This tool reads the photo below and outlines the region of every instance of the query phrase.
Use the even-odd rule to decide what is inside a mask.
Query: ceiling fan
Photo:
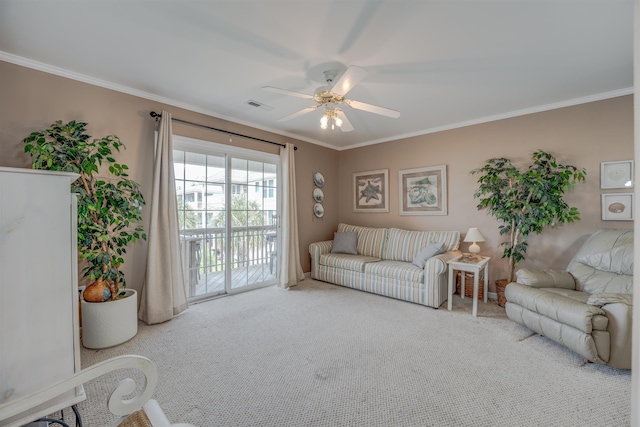
[[[327,85],[317,88],[313,95],[267,86],[263,86],[264,90],[285,95],[314,100],[318,104],[303,109],[280,119],[277,121],[286,121],[318,109],[324,106],[324,112],[320,121],[322,129],[338,127],[344,132],[348,132],[354,129],[340,106],[345,106],[393,118],[400,117],[400,112],[390,109],[345,98],[346,94],[369,73],[364,69],[356,66],[350,66],[335,83],[333,83],[338,73],[335,69],[323,72]]]

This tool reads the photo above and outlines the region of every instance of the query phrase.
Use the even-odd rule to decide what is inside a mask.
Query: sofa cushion
[[[574,258],[576,262],[588,265],[602,271],[625,275],[633,275],[633,230],[602,229],[593,233],[580,249]]]
[[[383,251],[387,237],[387,228],[371,228],[356,226],[340,223],[338,226],[338,232],[357,232],[357,253],[360,255],[382,258]]]
[[[576,278],[576,289],[589,293],[633,293],[633,230],[607,229],[602,229],[593,233],[576,254],[566,269]]]
[[[547,288],[552,287],[570,289],[575,289],[575,280],[571,274],[563,270],[550,269],[544,270],[537,270],[521,269],[516,272],[517,282],[528,286],[540,288]]]
[[[574,300],[583,303],[591,305],[596,305],[594,304],[589,304],[589,300],[591,300],[591,295],[583,292],[562,288],[542,288],[542,290]],[[593,331],[606,331],[608,326],[608,318],[604,315],[600,314],[596,314],[591,318],[592,328]]]
[[[419,252],[430,243],[435,242],[444,242],[444,251],[452,251],[457,249],[459,244],[459,231],[409,231],[390,227],[385,251],[381,257],[385,260],[412,262]]]
[[[364,267],[365,273],[369,275],[375,275],[379,277],[383,277],[411,282],[424,282],[424,270],[412,264],[404,262],[383,260],[375,263],[367,263]]]
[[[363,272],[365,263],[377,262],[381,260],[378,258],[358,255],[338,254],[321,254],[319,264],[330,267],[342,269],[359,272]]]
[[[444,248],[444,242],[439,242],[435,243],[430,243],[425,247],[417,254],[413,260],[412,264],[419,268],[424,268],[427,260],[434,256],[439,254],[443,252]]]
[[[505,289],[505,294],[507,301],[507,305],[511,304],[515,304],[532,312],[553,320],[561,324],[567,325],[580,330],[585,333],[590,334],[593,329],[593,316],[598,315],[606,315],[603,310],[594,306],[586,305],[586,300],[582,301],[571,298],[579,295],[575,291],[550,288],[534,288],[518,283],[510,283]],[[564,292],[571,295],[563,295],[557,291]]]
[[[633,276],[629,275],[621,275],[614,273],[602,271],[580,263],[577,263],[572,266],[571,272],[576,279],[576,289],[592,294],[595,293],[624,293],[633,294]]]
[[[558,295],[572,299],[581,303],[585,303],[586,304],[588,300],[590,295],[586,293],[574,290],[563,288],[541,288],[542,290]]]
[[[330,252],[335,254],[337,253],[357,255],[357,232],[335,232],[334,235],[333,246]]]

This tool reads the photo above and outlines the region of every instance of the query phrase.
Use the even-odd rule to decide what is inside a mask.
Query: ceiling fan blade
[[[262,89],[270,92],[277,93],[290,96],[293,96],[306,99],[313,99],[313,95],[306,94],[298,92],[291,91],[274,87],[268,86],[263,86]]]
[[[395,110],[390,109],[352,100],[345,100],[344,103],[349,106],[353,108],[374,113],[377,114],[393,118],[397,118],[400,117],[400,112]]]
[[[349,132],[354,130],[353,126],[352,125],[345,114],[342,110],[338,110],[337,113],[338,119],[339,117],[342,121],[342,125],[341,123],[340,130],[343,132]]]
[[[285,117],[277,120],[280,121],[286,121],[294,118],[308,113],[312,111],[313,111],[319,107],[319,105],[316,106],[308,107]]]
[[[332,87],[331,91],[336,94],[344,96],[369,73],[364,69],[356,66],[350,66]]]

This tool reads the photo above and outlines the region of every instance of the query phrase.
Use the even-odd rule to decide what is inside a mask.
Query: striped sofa
[[[339,254],[332,254],[333,241],[327,241],[312,243],[309,248],[311,259],[311,277],[318,280],[437,308],[447,300],[447,261],[459,255],[459,231],[410,231],[394,228],[369,228],[340,223],[337,232],[357,232],[357,255]],[[432,242],[444,242],[445,252],[428,259],[423,270],[411,263],[420,250]]]

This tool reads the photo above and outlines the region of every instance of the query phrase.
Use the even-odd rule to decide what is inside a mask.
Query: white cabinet
[[[69,377],[80,369],[78,316],[76,207],[75,196],[70,193],[70,184],[78,175],[67,173],[0,167],[0,405]],[[0,419],[0,426],[20,425],[84,400],[84,390],[80,387],[24,415],[5,420]]]

